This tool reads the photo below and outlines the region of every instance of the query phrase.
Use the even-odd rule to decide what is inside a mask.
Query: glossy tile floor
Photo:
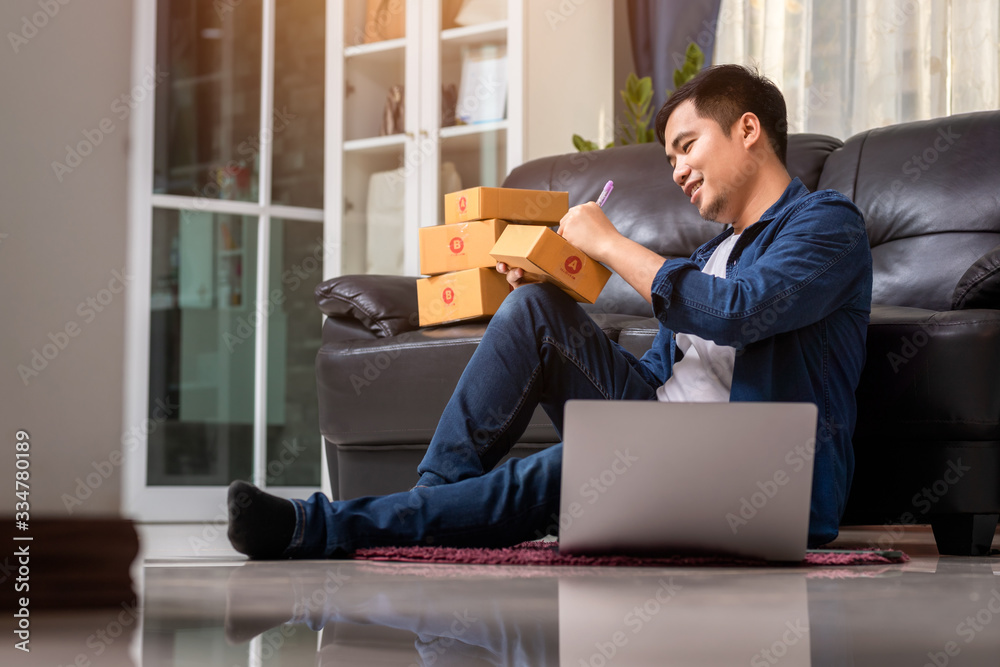
[[[570,667],[617,665],[933,665],[1000,665],[1000,556],[974,558],[938,557],[928,527],[846,529],[836,545],[860,547],[883,540],[908,553],[913,560],[903,565],[824,568],[545,568],[353,562],[247,562],[230,550],[223,535],[208,534],[201,526],[143,527],[144,552],[134,568],[143,601],[139,612],[125,608],[94,613],[36,615],[31,656],[0,647],[0,664],[188,666],[329,665],[559,665]]]

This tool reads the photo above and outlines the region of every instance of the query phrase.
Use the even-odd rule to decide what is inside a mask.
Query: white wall
[[[580,134],[584,139],[611,141],[613,136],[615,54],[614,45],[614,27],[615,9],[613,0],[530,0],[525,7],[526,34],[525,39],[525,108],[529,111],[525,119],[526,145],[524,160],[573,152],[572,134]]]
[[[0,5],[0,96],[0,203],[0,311],[3,315],[0,372],[0,515],[14,512],[13,445],[17,428],[31,432],[31,516],[68,517],[61,495],[88,495],[73,515],[119,515],[121,467],[108,460],[121,448],[125,297],[120,276],[125,264],[126,207],[128,107],[114,101],[130,90],[132,0],[4,0]],[[56,174],[53,162],[67,163],[67,144],[88,153],[78,164],[71,156],[70,171]],[[31,368],[34,351],[53,358],[34,361],[48,365],[24,383],[17,366]],[[105,480],[94,465],[110,475]]]

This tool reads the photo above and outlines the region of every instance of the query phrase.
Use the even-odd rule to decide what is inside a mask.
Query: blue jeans
[[[549,283],[520,287],[510,294],[491,321],[443,413],[426,454],[418,468],[419,482],[410,492],[332,502],[319,492],[306,500],[295,500],[296,528],[285,556],[297,558],[327,558],[366,547],[420,545],[502,547],[544,536],[558,527],[562,443],[494,468],[522,435],[537,405],[541,405],[561,436],[564,404],[567,399],[612,399],[655,400],[657,387],[651,384],[573,299]]]

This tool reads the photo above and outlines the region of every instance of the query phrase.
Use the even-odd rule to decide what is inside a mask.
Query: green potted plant
[[[655,138],[654,128],[649,127],[653,112],[651,106],[653,95],[651,77],[638,78],[634,73],[630,73],[625,87],[620,93],[625,106],[624,121],[620,123],[616,139],[602,148],[609,148],[615,145],[619,146],[652,142]],[[690,43],[685,54],[685,60],[680,69],[674,69],[673,79],[675,90],[697,75],[704,65],[704,52],[694,43]],[[601,148],[597,143],[583,138],[575,133],[572,137],[574,147],[579,151],[589,151]],[[667,97],[673,92],[668,90]]]

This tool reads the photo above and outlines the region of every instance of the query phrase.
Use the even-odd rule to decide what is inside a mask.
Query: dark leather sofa
[[[900,524],[931,524],[941,554],[988,554],[1000,511],[1000,112],[981,112],[864,131],[844,142],[828,136],[800,134],[789,137],[788,169],[811,189],[832,188],[850,197],[865,215],[874,263],[873,305],[865,367],[858,390],[859,418],[854,437],[856,469],[844,523],[885,525],[877,542],[886,548],[894,542]],[[416,469],[443,408],[486,327],[485,321],[419,328],[414,277],[344,276],[322,283],[316,290],[317,304],[326,315],[317,363],[320,419],[336,498],[404,491],[417,480]],[[659,143],[536,159],[511,171],[504,186],[568,191],[571,206],[597,197],[607,179],[615,180],[615,190],[604,209],[622,233],[666,257],[684,257],[720,231],[719,224],[704,222],[676,186]],[[657,327],[649,306],[615,274],[596,304],[587,307],[606,333],[638,356],[648,349]],[[524,455],[555,443],[559,438],[540,409],[511,455]]]

